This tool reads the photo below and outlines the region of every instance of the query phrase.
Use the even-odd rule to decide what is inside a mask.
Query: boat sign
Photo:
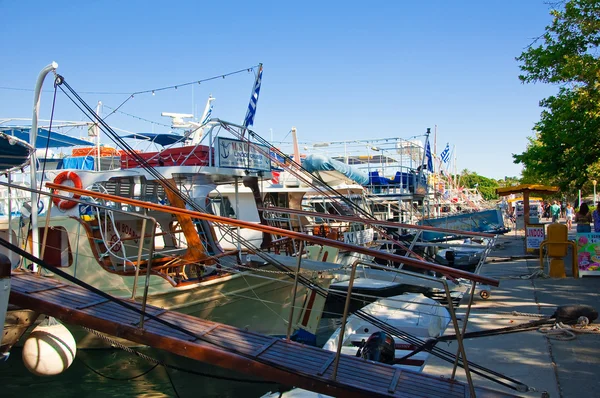
[[[545,238],[545,228],[543,224],[528,224],[526,227],[526,246],[527,252],[534,252],[539,249],[542,242]]]
[[[344,242],[347,243],[357,245],[363,245],[372,242],[374,238],[374,233],[373,229],[366,229],[360,231],[348,232],[344,233]]]
[[[243,141],[217,137],[217,153],[218,167],[262,171],[271,171],[271,164],[269,156],[269,147]]]

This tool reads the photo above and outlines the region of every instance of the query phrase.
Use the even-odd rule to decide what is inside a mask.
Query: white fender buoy
[[[60,374],[70,367],[76,355],[76,342],[69,330],[53,318],[49,318],[36,327],[31,333],[25,342],[23,347],[22,354],[23,361],[27,369],[32,373],[39,376],[52,376]]]

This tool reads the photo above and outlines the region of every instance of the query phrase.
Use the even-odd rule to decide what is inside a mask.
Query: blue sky
[[[544,0],[462,1],[331,1],[273,2],[226,1],[210,2],[188,1],[85,1],[21,2],[0,0],[0,47],[4,56],[0,66],[0,87],[33,88],[38,72],[53,60],[59,63],[58,72],[85,98],[92,105],[99,101],[114,108],[129,96],[96,92],[128,93],[208,78],[263,63],[265,72],[253,130],[267,138],[283,139],[294,125],[301,141],[318,141],[416,136],[437,125],[438,153],[447,142],[456,146],[457,170],[467,169],[492,178],[519,175],[521,167],[512,163],[511,153],[522,153],[540,112],[539,100],[555,92],[554,86],[523,85],[518,81],[519,68],[515,59],[551,20]],[[160,112],[201,112],[209,93],[215,97],[213,116],[239,123],[244,118],[254,78],[253,73],[244,73],[190,87],[134,97],[121,110],[168,125],[169,120],[160,116]],[[32,92],[0,89],[0,117],[31,117]],[[166,127],[150,124],[117,113],[107,120],[114,126],[131,131],[167,131]],[[66,97],[58,95],[55,119],[83,120],[79,113]],[[52,96],[50,91],[43,95],[41,117],[49,117]],[[53,89],[49,79],[44,89]]]

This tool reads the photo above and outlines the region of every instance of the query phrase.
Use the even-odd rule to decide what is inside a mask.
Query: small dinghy
[[[411,293],[380,299],[364,307],[361,311],[367,315],[377,318],[377,322],[383,322],[387,325],[425,341],[430,338],[435,338],[442,334],[450,321],[450,316],[446,308],[435,301],[420,294]],[[415,350],[416,346],[403,341],[399,337],[390,335],[377,326],[363,319],[357,315],[350,315],[347,320],[344,331],[341,353],[347,355],[358,356],[368,360],[390,364],[394,366],[415,371],[422,371],[426,360],[429,356],[428,352],[422,351],[409,358],[402,359]],[[268,393],[261,398],[329,397],[329,396],[295,388],[286,392]],[[333,352],[337,351],[341,326],[331,336],[323,348]]]

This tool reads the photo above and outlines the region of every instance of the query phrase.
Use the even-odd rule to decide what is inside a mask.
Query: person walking
[[[577,225],[577,233],[586,233],[591,232],[591,228],[590,224],[592,221],[592,216],[589,210],[588,206],[585,202],[581,204],[578,212],[575,215],[575,221]]]
[[[596,205],[596,208],[592,214],[594,228],[594,232],[600,232],[600,203],[599,201]]]
[[[569,201],[566,206],[565,213],[567,226],[569,230],[572,228],[572,223],[574,219],[575,214],[574,209]]]
[[[554,200],[552,205],[550,206],[550,210],[552,218],[552,222],[554,223],[558,222],[559,216],[560,218],[561,207],[558,205],[556,200]]]

